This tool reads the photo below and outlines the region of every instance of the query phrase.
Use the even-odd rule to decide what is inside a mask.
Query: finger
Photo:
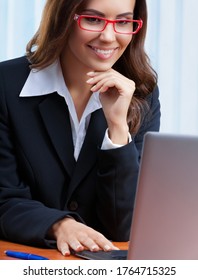
[[[79,240],[81,243],[82,244],[88,249],[91,251],[96,251],[100,250],[100,248],[93,239],[92,239],[88,237],[84,238],[82,238]]]
[[[89,78],[86,82],[91,85],[94,84],[98,83],[98,82],[103,80],[106,79],[118,79],[119,77],[120,76],[110,73],[106,72],[104,73],[96,74],[92,76],[89,76]]]
[[[63,256],[69,256],[70,254],[70,252],[68,244],[64,242],[65,243],[61,243],[58,247],[59,251],[61,252]]]
[[[96,76],[95,75],[95,72],[93,71],[90,72],[89,73],[88,71],[87,76],[92,77]]]
[[[113,81],[115,86],[120,90],[126,88],[124,89],[129,90],[129,88],[132,88],[134,93],[134,91],[136,86],[134,81],[129,79],[125,77],[119,73],[111,69],[110,71],[104,72],[90,72],[90,79],[87,80],[87,83],[91,85],[97,86],[97,84],[99,88],[101,87],[99,83],[104,83],[107,81]],[[93,90],[98,90],[98,88],[94,88]]]
[[[73,240],[66,242],[65,241],[60,243],[61,244],[57,244],[57,246],[60,252],[65,256],[71,255],[70,254],[70,248],[76,251],[80,251],[84,250],[84,246],[77,240],[73,239]]]
[[[102,246],[102,249],[105,251],[117,250],[121,250],[120,249],[112,244],[104,244],[104,246]]]
[[[106,92],[109,88],[109,87],[104,85],[100,86],[98,85],[93,86],[90,90],[93,92],[100,91],[98,92],[102,93]]]
[[[99,78],[103,77],[107,75],[114,75],[119,76],[123,75],[118,72],[112,69],[109,69],[109,70],[101,72],[94,71],[90,72],[87,73],[87,76],[91,78],[92,77],[99,77]]]
[[[103,93],[105,92],[109,90],[107,89],[116,88],[114,89],[118,90],[118,86],[112,81],[107,81],[99,83],[90,89],[92,90],[90,91],[100,91],[98,92]]]
[[[97,91],[104,92],[108,90],[108,88],[117,87],[116,83],[117,83],[116,79],[114,78],[110,79],[107,77],[104,78],[96,83],[94,85],[91,89],[91,91]]]
[[[119,248],[117,248],[117,247],[113,245],[113,243],[109,240],[102,234],[98,232],[97,233],[93,238],[92,240],[101,248],[99,249],[105,250],[103,251],[119,250]]]
[[[78,240],[74,239],[68,242],[70,247],[74,250],[77,251],[81,251],[85,249],[83,245],[84,244],[81,244]]]
[[[119,73],[106,71],[107,72],[90,72],[86,74],[90,77],[89,78],[87,81],[88,84],[95,84],[102,80],[106,78],[108,79],[112,78],[116,78],[117,79],[120,75]]]
[[[104,93],[108,91],[109,87],[105,86],[102,86],[99,90],[100,93]]]
[[[102,250],[107,251],[115,250],[119,250],[119,248],[113,245],[114,244],[103,236],[101,238],[97,239],[97,243],[100,247]]]

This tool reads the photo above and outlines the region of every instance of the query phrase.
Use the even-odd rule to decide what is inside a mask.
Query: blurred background
[[[158,73],[161,105],[162,107],[161,132],[198,135],[198,47],[197,22],[198,0],[147,0],[149,20],[148,21],[148,30],[145,49],[151,60],[151,64]],[[0,61],[9,59],[24,55],[26,45],[38,28],[45,0],[0,0],[0,36],[1,40],[0,49]]]

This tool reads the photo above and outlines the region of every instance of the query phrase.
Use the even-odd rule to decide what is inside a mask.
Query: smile
[[[106,50],[104,50],[92,47],[92,48],[95,52],[100,53],[105,55],[109,55],[113,53],[114,49]]]
[[[111,58],[117,48],[109,49],[101,49],[96,47],[90,46],[89,46],[100,59],[107,59]]]

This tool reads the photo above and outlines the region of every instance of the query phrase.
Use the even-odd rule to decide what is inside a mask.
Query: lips
[[[95,52],[100,53],[105,55],[109,55],[113,53],[114,49],[104,50],[105,49],[100,49],[92,47],[92,48]]]
[[[89,46],[95,53],[97,56],[103,59],[106,59],[111,57],[117,48],[106,49],[96,48],[98,47]]]

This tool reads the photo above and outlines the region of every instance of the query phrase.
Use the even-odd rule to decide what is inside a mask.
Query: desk
[[[0,260],[16,260],[15,258],[7,257],[4,252],[6,250],[10,250],[24,252],[40,255],[48,258],[51,260],[79,260],[80,258],[74,256],[70,256],[64,257],[58,250],[54,249],[47,249],[32,247],[15,243],[0,240]],[[128,242],[114,242],[114,245],[118,247],[120,249],[124,250],[128,249]]]

